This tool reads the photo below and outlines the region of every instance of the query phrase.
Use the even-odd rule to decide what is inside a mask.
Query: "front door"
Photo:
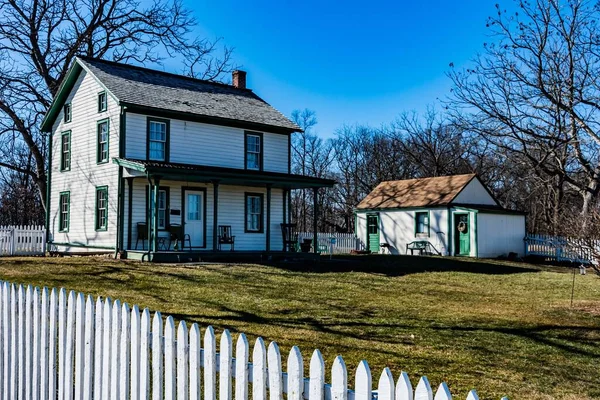
[[[374,214],[372,215],[367,215],[367,232],[368,248],[372,253],[378,253],[380,249],[379,223],[378,215]]]
[[[469,222],[469,216],[468,212],[463,214],[455,214],[455,254],[462,256],[470,256],[470,232],[471,228]]]
[[[203,214],[204,196],[204,191],[184,191],[184,207],[185,211],[184,220],[184,233],[190,236],[191,244],[192,247],[204,247],[204,218]]]

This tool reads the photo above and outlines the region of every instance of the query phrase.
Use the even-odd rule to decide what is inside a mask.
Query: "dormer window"
[[[103,91],[98,94],[98,113],[103,112],[107,110],[107,97],[106,92]]]
[[[262,141],[263,137],[262,133],[246,132],[245,135],[245,169],[252,170],[262,170],[262,166],[263,152],[262,154],[263,145]]]
[[[63,118],[65,123],[71,122],[72,116],[72,110],[71,105],[70,103],[66,103],[63,108]]]

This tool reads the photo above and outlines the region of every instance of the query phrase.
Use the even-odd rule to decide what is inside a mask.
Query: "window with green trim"
[[[147,128],[148,134],[147,141],[148,139],[148,159],[156,161],[168,161],[168,137],[169,125],[167,120],[149,119]]]
[[[108,216],[108,186],[102,187],[96,187],[96,201],[95,224],[95,230],[107,230]]]
[[[100,92],[98,95],[98,112],[103,112],[107,110],[107,97],[106,92]]]
[[[70,218],[70,192],[61,192],[59,199],[59,232],[68,232],[69,228]]]
[[[97,163],[103,163],[108,162],[109,158],[109,120],[98,121],[97,128]]]
[[[60,164],[60,171],[69,171],[71,166],[71,131],[66,131],[61,134],[61,141]]]
[[[63,107],[63,118],[65,123],[71,122],[72,118],[72,108],[70,103],[66,103]]]
[[[251,170],[262,170],[262,134],[258,133],[245,132],[245,165],[246,169]]]
[[[259,193],[245,193],[245,232],[254,232],[259,233],[263,231],[263,195]]]
[[[429,212],[416,212],[415,215],[415,233],[418,234],[428,234],[429,232]]]

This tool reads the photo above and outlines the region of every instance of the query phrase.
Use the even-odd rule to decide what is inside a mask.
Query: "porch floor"
[[[226,250],[222,251],[204,250],[168,251],[159,251],[149,254],[148,250],[126,250],[125,259],[147,261],[159,263],[174,263],[197,262],[250,262],[259,263],[286,260],[317,260],[320,255],[312,253],[273,251],[232,251]]]

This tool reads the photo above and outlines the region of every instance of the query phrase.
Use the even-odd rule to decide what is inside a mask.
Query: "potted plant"
[[[302,243],[300,245],[301,251],[305,253],[309,253],[312,245],[312,239],[303,239]]]

